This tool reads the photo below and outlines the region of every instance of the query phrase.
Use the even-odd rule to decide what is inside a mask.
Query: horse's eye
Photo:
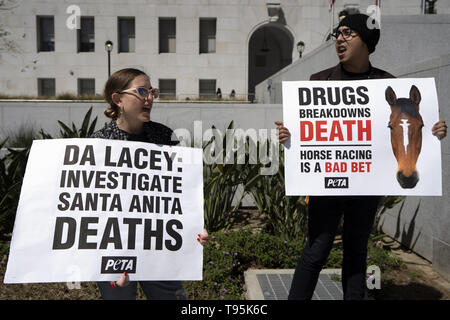
[[[420,128],[421,130],[424,126],[423,122],[420,126]]]
[[[391,129],[393,129],[393,128],[389,122],[387,127]]]

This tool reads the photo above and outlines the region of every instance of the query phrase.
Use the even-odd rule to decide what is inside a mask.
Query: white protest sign
[[[439,120],[438,103],[434,78],[416,79],[385,79],[353,81],[301,81],[283,82],[283,113],[284,125],[290,130],[291,138],[285,149],[285,177],[286,195],[442,195],[441,151],[440,142],[431,132],[432,126]]]
[[[57,139],[34,141],[29,156],[18,207],[4,283],[15,283],[118,280],[122,272],[127,272],[132,280],[202,280],[203,248],[196,240],[197,234],[203,232],[203,181],[202,150],[182,147],[159,146],[147,143],[98,139]]]

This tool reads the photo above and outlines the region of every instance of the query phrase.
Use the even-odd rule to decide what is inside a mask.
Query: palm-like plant
[[[8,152],[4,156],[0,158],[0,238],[12,232],[13,225],[18,203],[24,174],[30,148],[22,148],[18,149],[8,148]],[[7,139],[0,143],[0,150],[5,146]]]
[[[243,193],[239,199],[235,199],[238,187],[241,182],[240,171],[244,165],[224,163],[217,159],[222,159],[226,158],[226,152],[232,150],[230,145],[234,141],[226,141],[226,136],[220,141],[216,141],[212,138],[203,145],[203,151],[214,142],[216,147],[213,164],[204,164],[204,200],[205,226],[208,231],[217,231],[231,226],[234,220],[234,215],[239,207],[244,194]],[[233,130],[233,120],[226,129]],[[239,151],[233,151],[233,158]],[[213,126],[213,130],[216,128]]]
[[[0,237],[11,233],[13,228],[15,216],[19,199],[21,188],[29,153],[31,148],[31,143],[33,139],[26,135],[27,143],[20,148],[13,148],[16,146],[7,147],[7,151],[4,155],[0,155]],[[92,122],[90,121],[92,110],[92,106],[86,114],[79,130],[72,122],[72,129],[62,122],[58,121],[61,128],[60,133],[60,138],[86,138],[91,136],[96,128],[97,116]],[[53,137],[42,129],[40,131],[40,138],[45,139],[53,139]],[[5,149],[8,138],[0,143],[0,150]]]

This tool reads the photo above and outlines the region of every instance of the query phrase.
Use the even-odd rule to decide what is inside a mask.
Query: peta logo
[[[102,257],[101,272],[103,274],[111,274],[127,272],[128,273],[136,273],[136,265],[137,257]]]
[[[325,177],[325,188],[328,189],[334,188],[339,189],[347,189],[349,186],[348,177]]]

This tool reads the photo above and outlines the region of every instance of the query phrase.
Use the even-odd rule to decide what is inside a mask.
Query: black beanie
[[[346,16],[343,20],[340,21],[338,28],[342,26],[346,26],[358,33],[362,40],[367,45],[369,53],[373,53],[378,42],[380,37],[380,29],[376,28],[369,29],[367,25],[370,17],[364,14],[358,14],[354,14]]]

